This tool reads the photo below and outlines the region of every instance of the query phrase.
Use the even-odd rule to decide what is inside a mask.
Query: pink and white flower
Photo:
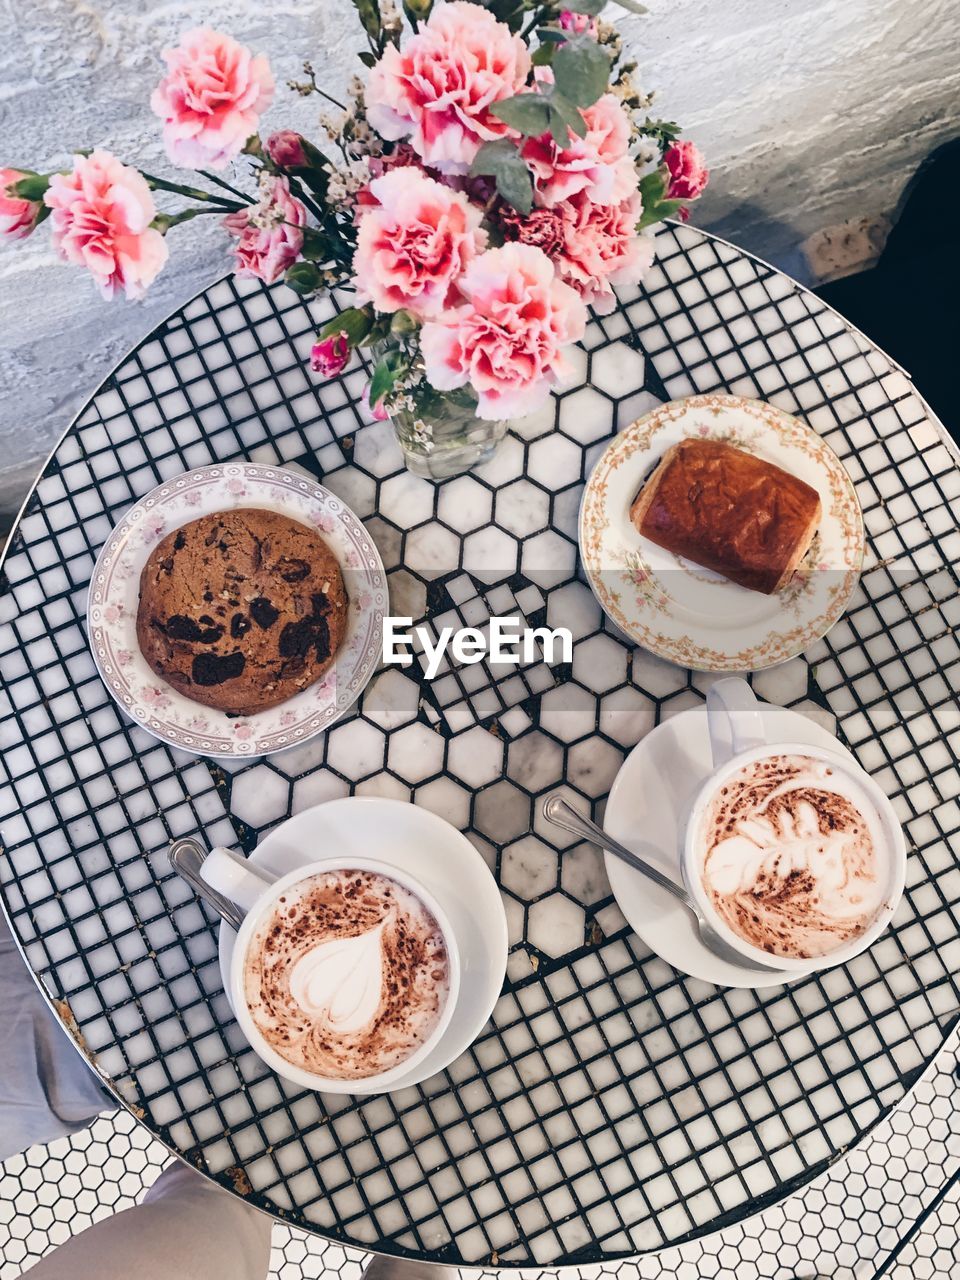
[[[286,168],[298,168],[306,166],[308,162],[302,136],[293,130],[282,130],[271,135],[266,141],[266,149],[271,159],[276,164]]]
[[[388,419],[389,415],[381,399],[375,405],[371,405],[369,397],[371,383],[367,382],[362,394],[362,401],[372,419],[376,421],[384,421]]]
[[[241,151],[249,138],[257,132],[260,116],[272,102],[275,86],[267,59],[253,53],[231,37],[201,26],[186,32],[179,46],[162,52],[169,71],[151,96],[151,108],[164,122],[163,137],[171,162],[182,167],[223,169]]]
[[[486,234],[481,228],[482,212],[465,197],[414,169],[394,169],[369,183],[369,194],[377,203],[364,205],[358,213],[358,235],[353,267],[359,301],[372,301],[377,310],[390,314],[404,308],[419,319],[437,315],[453,298],[457,281],[474,256],[486,245]]]
[[[161,538],[167,533],[166,523],[163,517],[155,515],[146,519],[142,528],[142,540],[145,545],[149,545]]]
[[[157,212],[146,179],[106,151],[97,151],[88,156],[76,156],[70,174],[53,174],[44,199],[50,210],[53,246],[64,260],[88,268],[104,298],[112,298],[122,291],[128,299],[141,298],[167,260],[167,246],[161,233],[150,225]]]
[[[560,280],[547,256],[537,246],[509,243],[479,255],[467,269],[459,285],[466,302],[422,326],[421,348],[429,381],[437,390],[451,390],[470,383],[479,397],[477,416],[491,420],[531,414],[545,403],[551,389],[568,371],[563,349],[584,336],[586,309],[574,290]]]
[[[522,91],[531,66],[529,52],[522,39],[485,9],[467,0],[454,0],[435,7],[427,23],[399,49],[391,44],[371,71],[366,94],[367,120],[386,140],[408,139],[425,164],[446,174],[466,175],[482,143],[515,134],[490,111],[493,105]]]
[[[598,28],[596,19],[585,13],[579,13],[566,9],[561,12],[559,19],[559,24],[561,28],[574,34],[588,34],[593,38],[597,38]]]
[[[158,710],[167,707],[170,703],[170,699],[165,689],[155,686],[144,686],[140,695],[142,703],[148,707]]]
[[[597,204],[617,204],[626,199],[637,186],[637,170],[629,151],[631,133],[629,117],[613,94],[605,94],[581,113],[587,126],[587,133],[582,139],[570,133],[567,147],[559,147],[549,132],[524,142],[521,153],[532,173],[536,204],[552,208],[582,191]]]
[[[20,181],[33,175],[11,168],[0,168],[0,237],[11,241],[26,238],[33,230],[36,225],[43,207],[42,201],[29,200],[15,194],[12,190],[13,186]]]
[[[269,284],[274,283],[298,258],[303,245],[303,231],[307,218],[305,206],[290,194],[288,181],[285,177],[265,175],[261,185],[262,194],[259,204],[233,212],[223,220],[224,227],[237,238],[235,272],[241,278],[258,278]]]
[[[314,343],[311,352],[311,370],[326,378],[336,376],[346,367],[350,357],[350,348],[346,331],[342,331]]]
[[[642,199],[637,191],[620,204],[598,205],[579,194],[560,207],[562,243],[555,260],[562,277],[597,313],[606,314],[613,310],[616,301],[611,285],[637,283],[651,264],[654,256],[653,237],[637,234],[636,227],[642,213]]]
[[[691,141],[685,140],[672,143],[667,149],[664,155],[664,160],[670,176],[670,182],[666,192],[666,199],[692,200],[700,197],[707,185],[710,176],[703,156],[696,144]]]

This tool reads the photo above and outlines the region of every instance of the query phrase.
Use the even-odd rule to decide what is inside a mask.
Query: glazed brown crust
[[[818,492],[803,481],[771,463],[718,440],[684,440],[669,449],[631,507],[631,520],[640,533],[654,543],[719,573],[742,586],[770,595],[788,582],[809,548],[823,513]]]
[[[199,518],[166,536],[152,552],[141,574],[137,627],[140,649],[154,672],[192,700],[228,713],[246,715],[275,706],[318,681],[332,664],[343,637],[347,619],[347,597],[337,560],[322,538],[310,528],[279,513],[262,509],[241,508]]]

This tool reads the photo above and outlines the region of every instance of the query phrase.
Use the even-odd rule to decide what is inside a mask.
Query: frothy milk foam
[[[449,995],[449,959],[439,924],[420,898],[392,879],[371,871],[344,869],[313,875],[283,894],[253,934],[246,954],[244,972],[245,995],[254,1022],[268,1044],[287,1061],[316,1074],[338,1079],[357,1079],[379,1074],[404,1061],[433,1033]]]
[[[748,762],[724,781],[705,808],[699,832],[700,870],[704,887],[717,914],[748,943],[776,955],[802,959],[823,956],[854,939],[869,927],[886,900],[890,870],[889,849],[880,816],[867,792],[839,766],[813,756],[783,753]]]

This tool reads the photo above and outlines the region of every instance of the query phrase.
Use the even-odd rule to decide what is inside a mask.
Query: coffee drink
[[[748,943],[776,956],[813,960],[847,944],[868,929],[886,903],[890,870],[882,820],[869,794],[841,765],[803,754],[775,754],[747,762],[722,782],[705,808],[699,839],[701,880],[711,905],[727,926]]]
[[[313,874],[281,895],[253,933],[244,960],[244,992],[252,1020],[268,1045],[288,1062],[311,1073],[335,1079],[360,1079],[377,1075],[402,1063],[430,1037],[442,1015],[450,990],[450,962],[442,931],[431,911],[413,892],[386,876],[368,870],[346,869]]]

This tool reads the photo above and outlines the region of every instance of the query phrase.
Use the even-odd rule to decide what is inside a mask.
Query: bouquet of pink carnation
[[[168,70],[151,96],[172,164],[199,172],[190,186],[145,174],[101,150],[76,154],[71,171],[46,175],[25,169],[0,169],[0,235],[22,239],[47,219],[61,257],[88,268],[106,297],[140,297],[167,260],[167,233],[201,214],[218,213],[234,243],[237,275],[285,282],[303,296],[336,286],[354,290],[357,301],[323,328],[313,349],[312,368],[325,376],[338,375],[359,345],[373,349],[369,401],[375,415],[428,417],[438,397],[447,397],[480,419],[501,420],[538,410],[565,373],[567,348],[583,336],[589,306],[602,313],[615,306],[614,285],[638,281],[654,256],[647,228],[668,215],[684,217],[707,183],[707,170],[694,143],[678,140],[678,126],[647,115],[651,100],[636,87],[615,28],[597,19],[605,0],[403,0],[408,29],[389,0],[355,0],[369,47],[360,54],[367,79],[353,78],[348,106],[322,90],[309,63],[296,92],[321,95],[335,110],[322,117],[322,144],[287,130],[260,137],[260,121],[276,90],[268,62],[225,35],[197,28],[163,56]],[[228,163],[247,156],[257,187],[254,195],[220,176]],[[158,213],[155,192],[185,196],[187,205]]]

